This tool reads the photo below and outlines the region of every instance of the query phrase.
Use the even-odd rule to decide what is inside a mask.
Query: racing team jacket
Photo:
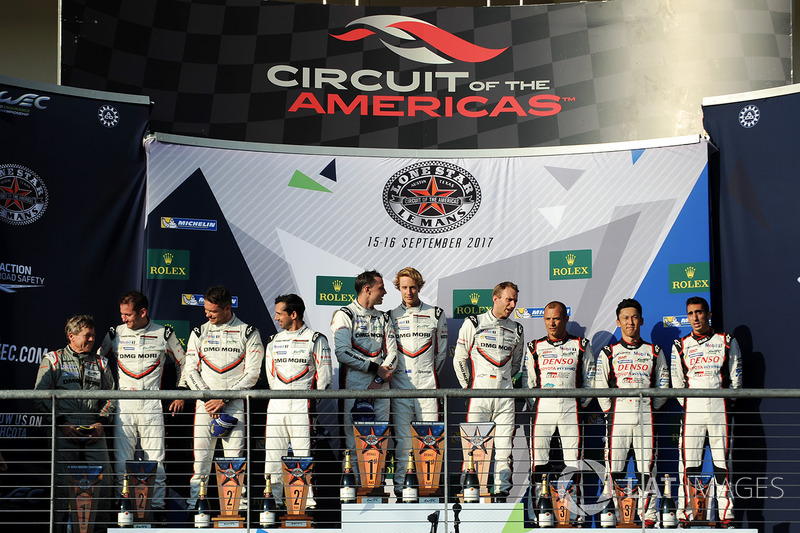
[[[233,315],[227,323],[214,325],[208,322],[193,330],[188,340],[185,362],[185,382],[192,390],[244,390],[252,388],[257,382],[264,356],[264,347],[258,330],[254,327],[246,324]]]
[[[669,388],[670,380],[669,369],[663,352],[658,345],[651,344],[641,339],[636,343],[630,344],[621,339],[617,344],[605,346],[598,358],[595,384],[595,388]],[[611,398],[597,398],[604,412],[609,412],[612,403]],[[666,398],[653,398],[652,406],[657,410],[666,402]],[[630,401],[639,399],[627,398],[617,398],[617,400]],[[650,398],[642,398],[646,405],[650,405]]]
[[[68,346],[64,348],[46,353],[38,370],[34,390],[115,390],[114,378],[106,358],[94,353],[76,353]],[[116,402],[109,400],[79,398],[59,400],[55,410],[57,424],[82,425],[90,425],[98,422],[109,424],[113,417]],[[49,414],[52,408],[52,399],[34,400],[37,409],[41,412]]]
[[[419,307],[407,307],[402,304],[391,311],[391,318],[395,331],[399,354],[397,370],[394,374],[391,386],[398,389],[438,389],[438,373],[442,368],[447,352],[447,327],[446,316],[442,309],[421,302]]]
[[[118,363],[118,377],[120,390],[160,390],[163,372],[167,357],[173,360],[178,378],[177,385],[182,387],[182,368],[184,363],[185,353],[171,327],[158,325],[151,320],[142,328],[134,330],[123,324],[110,328],[103,341],[98,353],[105,356],[113,352],[116,356]]]
[[[347,306],[341,308],[334,313],[331,327],[333,332],[335,353],[340,365],[344,365],[346,389],[366,389],[375,377],[380,366],[389,366],[396,370],[398,362],[398,353],[394,331],[389,314],[373,309],[366,309],[355,300]]]
[[[531,389],[542,388],[568,389],[573,388],[592,388],[594,379],[594,357],[588,339],[567,334],[563,339],[553,340],[546,336],[528,343],[525,373],[527,387]],[[583,402],[584,406],[590,402],[589,398]]]
[[[463,388],[506,389],[512,388],[512,379],[521,368],[523,357],[524,334],[522,325],[509,319],[497,319],[490,310],[480,315],[467,317],[460,329],[454,355],[454,363],[457,379]]]
[[[727,388],[738,389],[741,385],[742,364],[740,351],[737,341],[728,334],[711,330],[706,335],[698,337],[692,333],[680,339],[674,341],[671,365],[672,388],[697,388],[718,389]],[[678,398],[682,406],[684,402],[684,398]]]
[[[293,331],[282,331],[273,335],[266,346],[265,355],[266,372],[269,388],[273,390],[309,390],[313,388],[324,390],[330,387],[332,379],[331,359],[329,345],[325,336],[303,325],[300,329]]]

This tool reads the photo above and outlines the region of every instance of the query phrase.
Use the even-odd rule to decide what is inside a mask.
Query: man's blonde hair
[[[394,284],[395,288],[399,290],[400,286],[400,277],[409,277],[417,284],[419,289],[423,287],[425,282],[420,272],[412,267],[405,267],[398,272],[394,280]]]

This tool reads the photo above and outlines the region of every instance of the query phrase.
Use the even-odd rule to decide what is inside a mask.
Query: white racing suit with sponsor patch
[[[679,402],[684,406],[684,420],[681,436],[679,470],[680,496],[678,500],[678,517],[682,520],[692,520],[692,513],[689,499],[689,476],[700,475],[702,470],[703,444],[707,434],[713,462],[717,509],[720,520],[725,524],[733,519],[733,501],[729,476],[729,435],[725,398],[697,398],[680,398]],[[671,360],[671,379],[673,388],[738,389],[741,385],[742,362],[738,342],[729,335],[712,331],[701,337],[690,334],[674,341]]]
[[[653,467],[656,455],[652,408],[659,409],[665,402],[666,398],[650,398],[620,397],[612,399],[602,397],[597,399],[607,418],[607,430],[606,455],[612,477],[618,484],[625,475],[628,453],[632,445],[634,452],[636,469],[640,475],[638,512],[641,520],[656,522],[658,494],[652,494],[648,491],[653,473]],[[659,346],[647,343],[640,339],[636,344],[630,344],[622,340],[615,344],[604,347],[598,358],[595,379],[595,388],[619,388],[628,389],[651,388],[668,388],[670,382],[669,371],[664,354]]]
[[[366,309],[356,301],[334,312],[331,325],[334,341],[334,350],[340,366],[340,372],[344,373],[345,388],[349,390],[364,390],[375,380],[379,366],[388,366],[397,371],[398,354],[394,330],[389,314],[373,309]],[[344,427],[347,447],[355,458],[355,440],[351,412],[355,400],[351,398],[344,401]],[[386,399],[374,399],[375,420],[388,422],[390,415],[390,400]],[[389,388],[389,383],[383,383],[381,388]]]
[[[272,336],[265,348],[265,363],[267,380],[271,390],[298,390],[305,391],[313,389],[326,390],[331,386],[332,375],[330,349],[325,336],[303,325],[300,329],[293,331],[282,331]],[[290,442],[295,457],[311,456],[310,435],[309,402],[314,400],[302,399],[270,399],[267,410],[265,441],[265,478],[269,475],[274,495],[279,501],[283,494],[282,456],[286,456]],[[309,487],[307,508],[315,507],[313,488]]]
[[[524,346],[523,326],[509,319],[497,319],[490,310],[485,313],[466,318],[459,332],[453,362],[457,377],[462,388],[481,389],[512,389],[512,380],[522,366]],[[472,423],[494,421],[496,425],[495,434],[494,492],[507,494],[512,487],[512,445],[515,428],[515,403],[513,398],[470,398],[468,406],[467,422]]]
[[[524,383],[530,389],[562,389],[591,388],[594,380],[594,357],[588,339],[567,334],[563,339],[555,340],[545,337],[527,343]],[[558,429],[564,462],[567,467],[579,469],[572,479],[579,506],[584,503],[579,461],[582,457],[582,447],[577,408],[578,398],[559,398],[540,398],[536,401],[531,450],[533,462],[532,479],[537,482],[537,496],[541,490],[538,483],[541,474],[547,474],[552,468],[550,461],[550,445],[553,436]],[[584,398],[581,405],[586,406],[592,400]],[[580,516],[576,520],[580,523],[584,517]]]
[[[444,310],[421,302],[418,307],[406,307],[403,303],[391,312],[391,318],[395,331],[399,355],[397,369],[394,373],[391,388],[404,390],[417,389],[438,389],[438,374],[445,360],[447,351],[447,323]],[[408,466],[408,455],[412,445],[411,421],[432,422],[438,421],[438,402],[436,398],[399,398],[391,400],[393,425],[396,439],[394,479],[398,481],[395,485],[395,492],[402,492],[402,485]]]
[[[263,363],[264,349],[258,329],[246,324],[233,315],[227,323],[214,325],[208,322],[193,330],[188,341],[185,362],[185,383],[193,390],[209,390],[221,391],[250,389],[256,384]],[[201,479],[208,476],[210,472],[217,441],[209,432],[211,417],[206,410],[204,401],[198,400],[196,404],[194,427],[194,474],[190,481],[190,497],[187,502],[189,509],[194,509],[199,493]],[[229,400],[224,409],[225,413],[237,418],[238,422],[221,441],[226,457],[239,457],[243,454],[245,434],[244,399]],[[246,495],[243,488],[240,509],[246,508]]]
[[[174,362],[178,379],[177,386],[181,385],[182,368],[185,356],[184,351],[172,329],[150,321],[144,328],[133,330],[124,324],[110,328],[103,341],[98,353],[104,356],[113,353],[117,361],[119,390],[160,390],[164,366],[168,358]],[[118,401],[117,414],[115,421],[115,448],[116,480],[115,495],[119,498],[122,488],[123,476],[126,471],[126,462],[134,459],[137,437],[140,441],[145,460],[157,462],[157,466],[152,499],[153,510],[165,509],[166,477],[164,468],[165,450],[164,420],[161,399],[127,399]]]

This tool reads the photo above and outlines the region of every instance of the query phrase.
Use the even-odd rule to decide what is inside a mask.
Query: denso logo
[[[49,97],[31,93],[27,93],[17,98],[12,98],[9,96],[5,96],[9,91],[0,91],[0,103],[4,104],[15,105],[23,107],[31,107],[35,106],[39,109],[46,109],[44,103],[51,99]]]
[[[622,371],[641,370],[649,370],[649,365],[646,363],[632,363],[630,364],[618,365],[618,370]]]
[[[574,364],[574,358],[548,358],[543,360],[543,364],[554,365],[570,365]]]
[[[347,24],[346,27],[357,25],[365,26],[339,35],[329,34],[334,38],[349,42],[360,40],[376,35],[383,45],[396,54],[407,59],[428,64],[450,64],[454,62],[447,57],[463,62],[476,63],[492,59],[509,48],[495,49],[485,48],[469,42],[428,22],[411,17],[392,15],[375,15],[356,19]],[[393,40],[398,44],[390,44]]]
[[[693,364],[702,363],[719,363],[721,359],[719,356],[691,356],[690,359]]]

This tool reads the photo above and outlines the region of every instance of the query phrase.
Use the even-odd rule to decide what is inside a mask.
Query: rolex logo
[[[575,262],[576,258],[576,256],[574,254],[570,253],[565,256],[568,266],[573,266]]]
[[[175,256],[171,253],[167,252],[162,256],[166,265],[171,265]]]
[[[337,279],[332,282],[332,284],[335,291],[336,292],[340,292],[341,289],[343,285],[343,281]]]
[[[480,297],[480,294],[476,293],[471,293],[469,296],[470,301],[473,305],[477,305],[479,301]]]
[[[686,273],[688,278],[690,279],[694,278],[695,272],[695,268],[692,266],[688,266],[685,270]]]

